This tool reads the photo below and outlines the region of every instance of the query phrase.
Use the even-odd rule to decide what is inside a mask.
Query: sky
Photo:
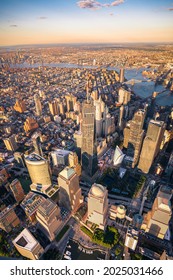
[[[25,44],[78,43],[119,43],[150,42],[169,42],[173,43],[173,0],[84,0],[0,0],[0,46],[5,46]]]

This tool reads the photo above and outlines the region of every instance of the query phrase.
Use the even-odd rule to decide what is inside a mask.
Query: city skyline
[[[93,0],[87,0],[79,1],[75,0],[61,1],[24,1],[18,0],[14,1],[9,0],[1,2],[0,23],[0,46],[27,44],[80,43],[124,43],[147,42],[168,42],[173,43],[173,24],[172,20],[173,6],[172,1],[166,0],[141,2],[136,0],[102,0],[97,1]]]

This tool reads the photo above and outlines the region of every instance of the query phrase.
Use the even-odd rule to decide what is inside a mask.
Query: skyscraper
[[[131,99],[131,92],[128,91],[123,88],[120,88],[118,92],[118,102],[122,104],[127,105]]]
[[[42,112],[42,106],[39,95],[37,94],[35,94],[34,97],[35,104],[36,114],[37,116],[41,116]]]
[[[79,185],[79,178],[78,176],[72,168],[66,167],[66,168],[62,170],[59,174],[58,179],[58,184],[60,188],[59,199],[60,207],[61,205],[65,207],[70,211],[71,211],[75,212],[83,201],[83,198],[81,193],[81,189]]]
[[[49,199],[46,199],[38,208],[36,214],[36,218],[39,224],[39,226],[41,229],[45,234],[51,241],[55,239],[57,233],[61,225],[60,214],[60,210],[58,206],[53,202]]]
[[[11,182],[10,187],[10,188],[16,201],[19,202],[23,200],[25,195],[24,191],[20,182],[18,179],[15,179]]]
[[[138,166],[139,170],[140,168],[144,173],[148,173],[151,166],[160,149],[160,147],[163,137],[165,129],[165,125],[163,121],[157,121],[151,120],[149,123],[147,133],[143,143],[142,149]]]
[[[88,214],[87,218],[90,222],[98,225],[100,229],[102,229],[104,230],[106,226],[108,215],[108,192],[106,188],[99,184],[94,183],[91,188],[88,194]]]
[[[37,185],[37,189],[39,190],[43,188],[42,187],[46,186],[50,186],[52,184],[51,177],[51,172],[50,168],[49,163],[47,160],[40,156],[34,153],[31,154],[25,157],[26,166],[27,166],[29,174],[31,178],[33,184]]]
[[[86,174],[92,177],[93,176],[97,169],[97,157],[95,145],[95,128],[94,124],[95,120],[95,108],[92,102],[87,99],[88,100],[83,103],[82,114],[82,147],[81,151],[82,163],[82,168]]]
[[[127,155],[133,158],[132,168],[133,167],[135,167],[138,162],[140,154],[142,142],[143,141],[144,133],[143,126],[146,113],[145,111],[140,109],[135,113],[130,125],[130,131],[129,140],[128,144]]]
[[[170,202],[172,195],[172,189],[168,187],[162,186],[161,186],[152,207],[152,210],[147,213],[144,218],[144,221],[142,227],[145,231],[149,233],[162,239],[164,238],[167,231],[169,227],[169,222],[172,214],[171,201]]]
[[[69,156],[68,157],[69,167],[73,168],[78,176],[82,175],[81,174],[81,166],[78,161],[78,157],[76,153],[74,152],[70,152]]]
[[[26,111],[26,106],[24,100],[22,100],[16,99],[16,102],[14,106],[14,110],[20,113],[22,113]]]
[[[24,128],[25,132],[29,132],[33,131],[38,128],[38,124],[35,119],[34,119],[30,117],[28,117],[24,123]]]
[[[74,106],[76,102],[77,98],[71,94],[72,95],[66,95],[65,97],[67,105],[67,110],[68,112],[73,111],[74,111]]]
[[[55,98],[54,100],[49,102],[48,105],[49,103],[49,109],[52,115],[54,116],[59,114],[60,112],[57,100]]]
[[[35,153],[43,157],[43,155],[40,139],[40,133],[39,132],[35,132],[32,136],[33,145],[35,150]]]
[[[101,96],[100,96],[98,100],[94,100],[95,111],[95,115],[96,129],[96,135],[97,137],[101,137],[102,136],[103,128],[103,115],[105,107],[105,103],[102,101]]]
[[[120,80],[119,78],[120,83],[123,83],[124,81],[124,74],[125,70],[126,69],[122,68],[120,70]]]

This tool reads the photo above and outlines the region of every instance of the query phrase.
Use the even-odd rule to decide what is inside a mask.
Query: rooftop
[[[74,169],[67,167],[66,167],[58,174],[61,176],[67,179],[70,179],[75,173]]]
[[[25,228],[16,238],[16,239],[13,240],[13,243],[19,245],[19,246],[24,248],[30,251],[36,246],[38,242],[37,241],[34,237],[30,232],[29,230]]]

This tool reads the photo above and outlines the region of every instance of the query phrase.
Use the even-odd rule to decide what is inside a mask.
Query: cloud
[[[83,9],[89,9],[96,10],[101,8],[105,8],[114,7],[124,3],[124,0],[117,0],[110,3],[105,3],[103,4],[97,1],[93,0],[82,0],[77,2],[78,7],[82,8]]]
[[[10,25],[10,27],[18,27],[18,25],[12,24],[14,25]]]
[[[167,10],[172,11],[173,11],[173,8],[170,8]]]
[[[48,18],[45,16],[41,16],[37,19],[44,20]]]
[[[111,13],[108,15],[113,16],[114,16],[114,13]]]

